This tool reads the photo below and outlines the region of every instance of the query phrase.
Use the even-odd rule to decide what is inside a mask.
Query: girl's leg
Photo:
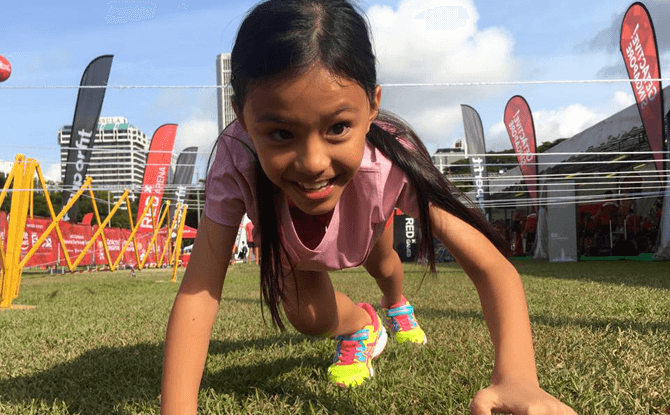
[[[422,344],[426,344],[426,336],[416,320],[413,307],[404,299],[402,292],[404,275],[401,261],[393,246],[393,227],[391,221],[380,237],[370,254],[364,265],[366,269],[375,279],[383,294],[381,303],[388,326],[394,334],[396,341],[400,343],[407,342]]]
[[[343,293],[335,291],[327,272],[295,271],[295,278],[290,275],[284,278],[282,290],[285,297],[283,304],[286,316],[292,325],[301,333],[311,335],[317,335],[329,337],[354,333],[370,323],[370,316],[363,308],[359,307]]]
[[[393,221],[391,220],[389,224],[381,235],[373,248],[364,264],[365,268],[376,281],[383,294],[381,307],[387,308],[401,301],[403,296],[402,292],[404,275],[401,261],[397,253],[393,248]]]
[[[333,363],[327,368],[330,381],[337,385],[346,387],[359,385],[374,374],[370,360],[378,356],[386,345],[387,335],[381,321],[371,305],[367,304],[356,305],[345,295],[334,290],[331,280],[326,272],[313,272],[295,271],[295,278],[289,275],[284,279],[282,290],[285,296],[283,303],[286,315],[293,326],[302,333],[312,335],[331,336],[339,336]]]

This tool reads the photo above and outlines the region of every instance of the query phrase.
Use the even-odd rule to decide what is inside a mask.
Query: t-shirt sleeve
[[[415,218],[419,218],[419,212],[417,195],[414,187],[405,173],[401,168],[396,165],[392,165],[385,185],[384,198],[384,206],[390,206],[400,209],[402,212]]]
[[[245,205],[245,195],[243,189],[247,181],[236,166],[227,140],[219,136],[215,158],[207,177],[205,191],[205,215],[216,223],[227,226],[238,226],[246,210]]]
[[[402,186],[400,194],[396,203],[396,207],[405,213],[411,216],[416,219],[420,217],[417,195],[415,188],[403,172],[403,179]]]

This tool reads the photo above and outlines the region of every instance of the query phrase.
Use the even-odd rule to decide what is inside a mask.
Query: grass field
[[[377,377],[360,388],[345,390],[329,384],[326,371],[334,350],[334,341],[303,336],[292,330],[282,333],[264,322],[260,313],[257,266],[235,265],[227,276],[220,313],[215,325],[200,395],[201,414],[245,413],[436,414],[464,414],[475,391],[489,384],[492,362],[492,349],[474,287],[457,265],[440,265],[437,278],[428,276],[417,291],[423,272],[417,265],[406,265],[406,294],[413,302],[418,318],[430,338],[427,346],[419,348],[390,342],[385,352],[375,362]],[[133,276],[128,272],[59,275],[24,274],[19,298],[13,303],[37,306],[31,310],[8,310],[0,312],[0,414],[155,414],[159,412],[162,347],[167,319],[178,286],[169,282],[169,271],[142,271]],[[670,263],[609,262],[554,264],[520,261],[515,263],[523,278],[529,304],[541,386],[583,414],[670,414]],[[378,303],[380,295],[372,279],[360,268],[332,274],[335,285],[355,300]]]

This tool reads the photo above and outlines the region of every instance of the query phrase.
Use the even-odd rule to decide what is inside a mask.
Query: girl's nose
[[[303,141],[297,154],[295,165],[298,172],[307,176],[314,176],[318,175],[327,169],[330,163],[330,158],[328,154],[328,144],[319,136],[315,135],[309,137]]]

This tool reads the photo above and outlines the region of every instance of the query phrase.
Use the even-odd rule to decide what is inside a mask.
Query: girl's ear
[[[377,118],[380,108],[381,97],[382,89],[379,85],[375,88],[374,97],[373,99],[370,103],[371,108],[369,121],[371,122],[375,119]]]
[[[231,103],[234,111],[236,115],[237,119],[244,130],[247,131],[246,125],[244,119],[242,111],[239,110],[233,99],[231,99]]]

